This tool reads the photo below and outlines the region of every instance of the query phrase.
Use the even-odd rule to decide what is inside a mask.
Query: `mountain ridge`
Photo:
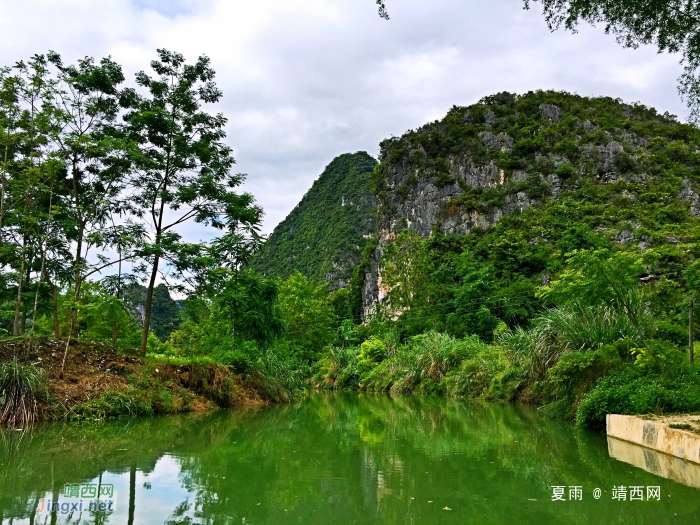
[[[330,163],[297,205],[283,221],[278,224],[251,265],[256,270],[267,276],[285,278],[297,271],[313,281],[328,283],[331,290],[348,286],[354,268],[360,261],[363,249],[376,231],[375,214],[376,200],[369,190],[370,174],[377,161],[364,151],[352,154],[348,153],[337,157]]]

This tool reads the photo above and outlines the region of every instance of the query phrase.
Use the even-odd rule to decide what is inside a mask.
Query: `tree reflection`
[[[465,522],[465,508],[482,523],[600,522],[649,523],[663,513],[697,513],[697,490],[682,487],[642,471],[634,471],[608,457],[605,437],[575,430],[570,424],[544,420],[535,410],[524,407],[483,404],[461,400],[415,396],[396,397],[368,394],[320,393],[301,403],[255,411],[224,411],[202,416],[169,417],[95,425],[45,426],[28,435],[3,438],[0,463],[13,466],[11,473],[3,467],[0,477],[0,510],[6,522],[11,518],[32,524],[38,499],[51,492],[57,500],[65,483],[87,482],[108,474],[122,480],[124,495],[122,514],[90,513],[90,523],[138,523],[147,518],[165,524],[264,523],[392,523]],[[616,484],[659,485],[674,492],[673,509],[667,500],[647,510],[606,501],[584,501],[576,507],[529,506],[528,499],[548,500],[552,484],[606,488]],[[142,487],[137,487],[137,475],[152,475]],[[65,523],[65,517],[53,512],[50,523]],[[54,465],[48,476],[46,465]]]

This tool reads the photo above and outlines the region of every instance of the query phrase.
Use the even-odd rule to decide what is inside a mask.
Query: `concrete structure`
[[[635,444],[608,436],[608,449],[610,457],[629,464],[661,477],[673,480],[684,485],[700,489],[700,465]]]
[[[700,435],[690,431],[678,429],[669,428],[669,423],[674,423],[676,418],[671,419],[647,420],[638,417],[613,414],[607,414],[606,419],[607,436],[619,439],[633,443],[689,461],[700,464]]]

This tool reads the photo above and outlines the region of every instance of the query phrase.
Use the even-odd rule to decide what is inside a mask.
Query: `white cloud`
[[[585,95],[605,95],[641,102],[682,116],[686,112],[676,93],[675,83],[680,71],[676,56],[657,55],[654,49],[624,50],[600,28],[582,27],[579,34],[550,33],[538,11],[523,11],[521,0],[406,0],[389,2],[390,22],[378,18],[373,0],[113,0],[105,3],[92,0],[1,0],[0,32],[3,36],[0,63],[9,64],[50,48],[62,53],[67,62],[89,54],[98,58],[109,54],[124,66],[130,80],[154,58],[156,47],[177,50],[193,61],[202,52],[210,56],[225,96],[220,108],[229,119],[229,140],[238,161],[237,170],[250,174],[246,187],[266,209],[265,232],[269,232],[293,208],[327,163],[341,153],[365,150],[376,155],[379,141],[441,117],[453,104],[466,105],[499,91],[523,92],[536,89],[561,89]],[[193,239],[208,237],[198,226],[186,230]]]

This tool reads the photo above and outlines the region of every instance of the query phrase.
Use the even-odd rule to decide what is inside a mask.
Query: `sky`
[[[676,80],[681,72],[677,55],[657,54],[654,48],[623,49],[600,27],[582,26],[577,34],[548,31],[538,5],[526,12],[521,0],[386,0],[391,20],[379,19],[373,0],[0,0],[0,66],[50,50],[60,52],[66,64],[86,55],[97,59],[108,55],[123,65],[129,85],[138,70],[147,70],[159,47],[179,52],[192,62],[201,54],[209,56],[225,97],[212,111],[221,111],[228,118],[227,139],[237,161],[236,171],[248,174],[244,189],[252,193],[265,210],[263,233],[269,233],[294,207],[329,162],[340,154],[364,150],[376,158],[380,141],[444,116],[452,105],[468,105],[502,90],[519,93],[540,89],[564,90],[588,96],[611,96],[629,102],[639,102],[684,118],[688,112],[676,92]],[[198,225],[189,225],[181,232],[191,241],[209,239],[214,233]]]

